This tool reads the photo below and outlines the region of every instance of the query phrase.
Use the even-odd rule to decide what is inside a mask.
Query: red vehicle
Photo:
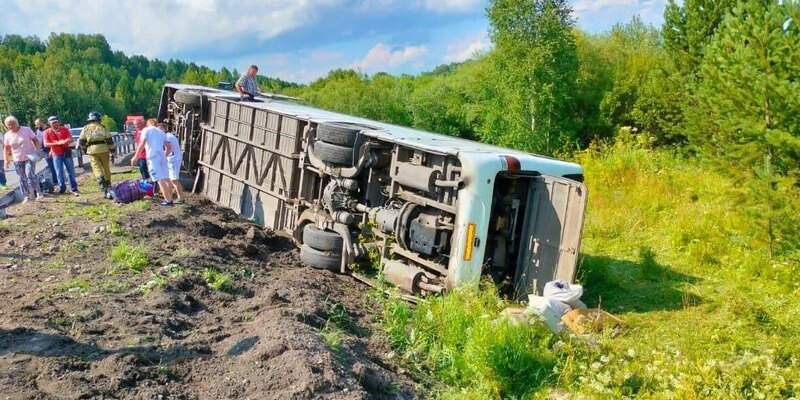
[[[129,134],[133,134],[135,130],[135,121],[141,121],[144,123],[145,120],[143,115],[127,115],[123,128],[124,132]]]

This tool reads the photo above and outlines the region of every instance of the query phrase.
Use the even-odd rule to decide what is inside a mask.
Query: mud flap
[[[586,187],[582,183],[568,179],[548,176],[543,176],[536,179],[530,189],[526,213],[527,219],[523,228],[523,242],[526,248],[520,253],[514,282],[516,298],[523,298],[532,292],[541,296],[545,283],[555,279],[563,279],[572,283],[575,276],[587,198]]]

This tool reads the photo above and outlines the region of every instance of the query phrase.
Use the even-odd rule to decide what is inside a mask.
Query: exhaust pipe
[[[428,282],[428,279],[423,270],[417,267],[407,265],[395,260],[391,260],[383,259],[383,273],[386,281],[412,294],[419,294],[423,291],[440,294],[445,293],[445,288]]]

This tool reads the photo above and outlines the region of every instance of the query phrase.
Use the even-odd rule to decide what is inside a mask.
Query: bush
[[[452,387],[439,394],[445,397],[461,398],[468,397],[481,398],[485,396],[521,398],[533,393],[555,381],[554,368],[556,361],[551,347],[555,337],[541,323],[528,326],[515,326],[499,316],[500,311],[510,304],[498,299],[496,287],[489,283],[484,283],[480,289],[457,290],[445,296],[426,299],[413,310],[397,298],[386,299],[383,303],[382,321],[392,343],[407,363],[420,370],[429,371],[434,378]]]

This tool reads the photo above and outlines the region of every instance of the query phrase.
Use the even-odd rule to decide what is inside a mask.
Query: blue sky
[[[355,68],[363,72],[418,73],[444,63],[462,61],[491,46],[487,34],[488,22],[485,16],[486,0],[140,0],[136,1],[84,0],[1,0],[0,13],[5,16],[0,34],[12,33],[47,37],[51,32],[100,33],[105,35],[114,49],[164,59],[176,58],[204,64],[214,68],[227,67],[242,70],[252,63],[259,64],[261,74],[306,83],[336,68]],[[572,0],[579,27],[592,32],[600,32],[639,14],[645,22],[660,24],[666,0]]]

